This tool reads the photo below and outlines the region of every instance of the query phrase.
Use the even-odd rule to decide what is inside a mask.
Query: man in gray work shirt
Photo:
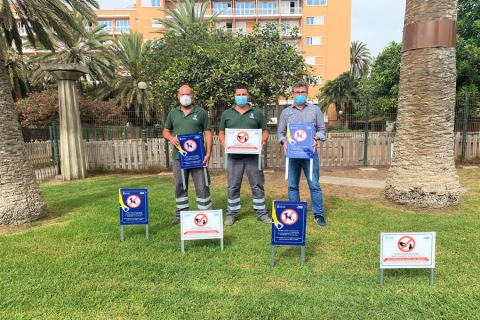
[[[301,80],[293,85],[294,104],[285,109],[281,114],[277,135],[279,140],[283,145],[286,154],[287,144],[286,133],[288,124],[314,124],[315,137],[314,138],[313,175],[312,180],[307,179],[310,190],[312,211],[318,226],[326,226],[324,215],[322,192],[319,182],[319,160],[316,146],[318,140],[325,141],[326,129],[322,112],[318,106],[306,102],[308,91],[308,84]],[[289,158],[288,179],[289,184],[288,191],[289,201],[294,202],[300,201],[299,188],[299,181],[302,168],[307,178],[309,176],[310,168],[310,159],[299,159]]]

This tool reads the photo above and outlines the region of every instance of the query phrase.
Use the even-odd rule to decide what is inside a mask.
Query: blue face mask
[[[240,106],[242,107],[246,105],[247,103],[247,97],[245,96],[236,96],[235,99],[235,103]]]
[[[303,105],[306,101],[307,96],[305,95],[298,95],[294,97],[295,103],[299,105]]]

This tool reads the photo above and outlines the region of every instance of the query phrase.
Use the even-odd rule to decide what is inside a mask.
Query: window
[[[152,7],[160,7],[161,5],[161,0],[151,0],[152,2]]]
[[[315,65],[316,63],[316,57],[306,57],[305,60],[306,63],[310,65]]]
[[[314,25],[314,18],[312,17],[307,17],[306,20],[306,24],[309,25]]]
[[[255,15],[255,11],[254,2],[238,2],[236,3],[235,14],[238,15]]]
[[[227,30],[228,29],[232,29],[233,27],[232,22],[227,22],[226,25]]]
[[[307,37],[306,40],[306,45],[322,45],[322,37]]]
[[[320,76],[314,76],[314,78],[313,79],[309,79],[309,81],[308,81],[310,85],[318,85],[323,84],[322,79],[322,77]],[[315,62],[314,59],[313,62]]]
[[[232,15],[231,4],[232,3],[214,3],[213,14],[220,12],[225,9],[220,15]]]
[[[156,23],[159,21],[155,20],[152,20],[152,27],[155,28],[162,28],[162,24],[160,23]]]
[[[116,23],[116,31],[126,32],[130,31],[130,21],[128,20],[117,20]]]
[[[101,30],[106,31],[111,31],[112,29],[113,24],[112,21],[98,21],[98,26],[104,25],[105,27]]]
[[[307,0],[307,6],[314,6],[327,5],[327,0]]]
[[[141,0],[141,7],[150,7],[155,6],[154,3],[156,3],[157,0],[145,0]],[[159,4],[158,6],[160,6]],[[158,0],[159,1],[161,0]]]
[[[270,15],[277,14],[277,3],[275,2],[260,2],[259,5],[259,14],[264,15]]]

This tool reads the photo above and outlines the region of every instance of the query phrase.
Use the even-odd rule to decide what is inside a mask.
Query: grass
[[[300,266],[300,247],[281,247],[276,249],[276,266],[269,268],[271,227],[257,222],[251,208],[252,202],[246,187],[239,221],[233,226],[225,229],[225,251],[220,253],[219,240],[186,241],[186,254],[180,254],[180,226],[169,227],[175,208],[172,177],[103,176],[72,183],[45,182],[42,186],[50,211],[50,219],[29,224],[19,229],[4,229],[0,238],[0,319],[73,318],[218,319],[478,319],[480,300],[479,234],[480,170],[460,170],[462,185],[472,188],[457,207],[425,214],[389,208],[380,203],[332,198],[325,198],[328,227],[321,229],[315,226],[310,210],[307,228],[306,261],[304,268]],[[379,286],[379,233],[407,231],[437,231],[435,286],[429,286],[429,269],[385,270],[385,286]],[[126,242],[120,243],[118,192],[119,187],[127,188],[149,187],[150,239],[145,239],[145,226],[125,226]],[[226,209],[227,204],[226,188],[213,185],[211,195],[214,207]],[[190,203],[195,204],[195,196],[191,191]]]

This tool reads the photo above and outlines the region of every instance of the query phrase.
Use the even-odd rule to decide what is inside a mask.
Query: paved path
[[[350,178],[335,177],[327,176],[320,176],[320,184],[329,184],[349,186],[358,187],[372,188],[377,189],[385,189],[385,181],[375,180],[356,179]],[[460,193],[461,195],[465,194],[470,188],[466,188],[460,187]]]

